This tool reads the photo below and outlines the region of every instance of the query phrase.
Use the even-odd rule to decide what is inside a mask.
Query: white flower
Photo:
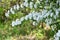
[[[15,26],[15,21],[12,21],[12,26]]]
[[[18,25],[19,19],[16,19],[15,24],[16,25]]]
[[[9,15],[10,11],[8,10],[6,14],[5,12],[5,16],[8,17],[9,17]]]
[[[13,6],[14,10],[16,10],[16,5]]]
[[[60,33],[60,30],[58,30],[58,33]]]
[[[15,25],[17,25],[21,24],[21,21],[17,21],[16,20]]]
[[[35,26],[38,24],[34,21],[33,24]]]
[[[10,13],[9,9],[7,13],[9,14]]]
[[[60,37],[60,33],[59,32],[55,34],[57,35],[55,36]]]
[[[40,20],[40,16],[38,16],[36,20],[38,23]]]
[[[59,37],[55,37],[55,39],[53,40],[59,40]]]
[[[38,18],[35,16],[34,15],[33,20],[36,20]]]
[[[19,19],[16,19],[16,21],[19,21]]]
[[[53,14],[53,13],[51,13],[50,15],[52,18]]]
[[[32,14],[31,12],[28,16],[29,19],[32,19]]]
[[[48,11],[44,9],[42,12],[42,15],[46,14],[47,12]]]
[[[26,7],[28,7],[28,3],[26,3]]]
[[[34,8],[37,8],[37,6],[38,5],[34,4]]]
[[[22,3],[20,6],[22,8],[24,8]]]
[[[33,2],[30,2],[30,7],[32,10],[33,6]]]
[[[56,19],[56,15],[54,15],[54,19]]]
[[[28,3],[26,2],[24,2],[24,6],[28,7]]]
[[[29,19],[32,19],[32,16],[29,16]]]
[[[10,11],[12,14],[16,14],[15,13],[11,7]]]
[[[52,30],[53,32],[54,30],[54,26],[51,26]]]
[[[60,34],[60,30],[58,30],[58,31],[54,36],[55,39],[53,40],[59,40]]]
[[[15,12],[13,11],[10,12],[13,14],[15,14]]]
[[[21,17],[20,20],[21,22],[24,21],[24,17]]]
[[[21,24],[21,21],[18,21],[18,24]]]
[[[9,17],[9,14],[7,13],[4,14],[6,15],[4,16]]]
[[[20,7],[18,3],[16,6],[16,7],[18,11]]]
[[[26,15],[25,18],[25,20],[28,20],[28,15]]]
[[[59,12],[58,10],[54,11],[56,12],[56,16],[58,16]]]

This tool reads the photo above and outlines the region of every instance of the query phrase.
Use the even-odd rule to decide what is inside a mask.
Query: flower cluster
[[[45,5],[43,10],[41,12],[31,12],[27,15],[19,19],[18,20],[16,19],[17,21],[12,21],[12,26],[17,25],[22,23],[22,21],[30,19],[30,20],[36,20],[33,22],[33,25],[35,25],[41,21],[44,21],[45,23],[48,24],[48,25],[51,24],[53,22],[53,19],[57,19],[57,17],[60,17],[58,16],[60,11],[60,8],[57,8],[57,9],[56,8],[53,8],[54,12],[52,12],[51,8],[50,10],[47,10],[47,8],[45,8],[45,7],[47,7],[47,2],[48,2],[48,0],[45,1],[45,4],[46,6]],[[32,0],[29,3],[28,0],[25,0],[23,3],[19,5],[19,4],[14,5],[12,8],[10,8],[10,10],[7,11],[5,14],[6,17],[9,17],[9,15],[10,13],[15,14],[15,12],[16,10],[20,10],[20,8],[25,8],[25,7],[29,7],[31,10],[32,8],[37,8],[38,7],[38,4],[41,4],[40,1],[43,1],[43,0],[37,0],[35,3],[33,2],[34,0]],[[52,7],[52,4],[50,3],[49,7],[50,6],[50,8]],[[54,12],[56,12],[54,13]],[[54,18],[52,19],[52,18]],[[36,21],[36,22],[35,22]]]
[[[43,20],[44,20],[44,23],[45,21],[47,25],[50,25],[53,21],[54,18],[55,19],[58,17],[59,13],[60,12],[56,10],[55,16],[53,12],[52,14],[52,10],[48,11],[44,9],[42,12],[32,12],[27,15],[24,17],[20,18],[20,20],[18,20],[18,21],[14,23],[14,22],[13,20],[12,25],[13,27],[13,23],[15,25],[21,24],[23,22],[21,21],[28,20],[35,20],[36,22],[33,22],[33,26],[34,24],[34,23],[38,22],[36,23],[38,23]],[[50,18],[48,17],[49,15],[50,17]],[[52,20],[52,16],[53,18]],[[18,24],[15,24],[16,23]]]
[[[58,31],[54,36],[55,39],[53,40],[59,40],[60,36],[60,30],[58,30]]]
[[[9,9],[5,14],[6,18],[7,16],[8,18],[10,13],[15,14],[15,10],[19,10],[20,7],[18,3],[17,5],[14,5],[11,9],[10,7],[10,11]]]
[[[28,0],[24,0],[24,2],[21,3],[20,5],[19,4],[14,5],[12,8],[10,8],[10,10],[9,10],[5,14],[6,17],[9,17],[9,14],[12,13],[12,14],[15,14],[15,10],[20,10],[20,8],[25,8],[25,7],[29,7],[31,10],[33,8],[35,9],[35,8],[38,8],[38,4],[39,4],[39,6],[42,6],[40,5],[41,3],[40,3],[42,0],[38,0],[34,3],[34,1],[33,0],[29,2],[28,2]],[[56,15],[58,15],[59,12],[58,12],[60,10],[60,8],[56,9],[55,7],[54,10],[55,10],[56,15],[55,16],[53,12],[50,12],[52,14],[50,16],[52,17],[54,15],[54,18],[56,19]],[[43,7],[46,9],[49,7],[47,6],[48,4],[47,4],[48,0],[45,1],[46,3],[45,3],[46,6]],[[50,6],[50,8],[52,7],[52,4],[50,3],[50,5],[49,6]],[[57,0],[58,4],[60,1],[59,0]],[[47,8],[46,7],[47,7]],[[43,12],[43,11],[42,11]],[[49,12],[48,13],[49,13]],[[49,15],[49,14],[48,14]]]
[[[37,12],[33,12],[31,13],[30,13],[24,17],[20,18],[20,20],[14,22],[13,20],[12,25],[12,26],[17,25],[22,23],[22,21],[30,19],[31,20],[35,20],[37,22],[41,21],[43,19],[44,15],[44,13]],[[33,22],[33,26],[34,24],[36,22]],[[17,20],[17,19],[16,18],[16,20]]]

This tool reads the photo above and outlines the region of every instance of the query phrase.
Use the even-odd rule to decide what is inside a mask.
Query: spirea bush
[[[52,31],[56,34],[52,36],[55,38],[54,40],[59,40],[59,36],[60,38],[59,34],[60,30],[59,32],[60,28],[60,0],[23,0],[16,3],[16,4],[11,7],[10,6],[10,10],[9,8],[5,13],[5,17],[8,18],[10,18],[11,19],[10,26],[14,27],[17,26],[22,26],[20,25],[24,24],[25,20],[26,21],[32,20],[32,25],[35,26],[41,25],[39,24],[41,23],[45,23],[48,30],[48,26],[49,27],[53,30],[50,31]],[[19,12],[19,13],[18,14],[18,12]],[[15,14],[16,14],[16,15],[15,16]],[[22,15],[19,15],[20,14]],[[18,16],[19,16],[19,17],[18,18]],[[20,16],[21,16],[21,17],[20,18]],[[8,21],[9,21],[9,20],[8,19]],[[56,38],[56,37],[57,37],[58,38]]]

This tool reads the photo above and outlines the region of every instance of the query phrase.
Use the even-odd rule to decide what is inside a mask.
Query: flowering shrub
[[[16,3],[15,5],[12,6],[12,7],[10,7],[10,9],[9,9],[5,13],[6,18],[11,18],[10,22],[11,21],[10,24],[9,24],[10,26],[15,27],[15,26],[22,26],[24,24],[25,21],[29,21],[30,20],[32,22],[31,25],[33,25],[33,26],[40,26],[40,23],[45,23],[46,24],[47,30],[48,28],[51,28],[52,30],[50,30],[57,34],[56,35],[54,35],[54,37],[55,39],[54,40],[59,40],[59,37],[60,37],[59,35],[59,29],[60,29],[59,25],[60,26],[60,0],[54,0],[52,1],[52,0],[22,0],[22,1],[20,1],[18,0],[19,2]],[[15,14],[17,14],[17,16]],[[58,30],[58,33],[57,33]],[[18,13],[18,12],[20,12]],[[22,16],[20,17],[20,16]],[[49,25],[47,26],[47,25]],[[48,34],[50,34],[48,33]],[[20,15],[21,14],[21,15]],[[18,17],[17,16],[18,16]],[[12,18],[11,17],[12,17]],[[9,20],[8,21],[9,21]],[[11,25],[10,24],[11,24]],[[42,26],[42,25],[41,25]]]

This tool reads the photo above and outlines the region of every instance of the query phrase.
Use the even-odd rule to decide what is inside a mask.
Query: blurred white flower
[[[14,10],[16,10],[16,5],[13,6]]]
[[[53,40],[59,40],[59,37],[55,37],[55,39]]]
[[[15,26],[15,21],[12,21],[12,26]]]
[[[33,7],[33,2],[30,2],[30,9],[34,8]]]
[[[15,25],[17,25],[21,24],[21,21],[17,21],[16,20]]]
[[[24,21],[24,17],[21,17],[20,20],[21,22]]]
[[[14,13],[13,8],[11,8],[10,11],[12,14],[15,14],[15,11]]]
[[[59,11],[58,10],[55,11],[56,15],[57,17],[59,13]]]
[[[16,21],[19,21],[19,19],[16,19]]]
[[[16,7],[18,11],[20,7],[18,3],[16,6]]]
[[[53,19],[56,19],[56,15],[52,16],[55,18]]]
[[[16,19],[15,23],[13,24],[18,25],[19,19]]]
[[[36,20],[38,23],[40,20],[40,16],[38,16]]]
[[[54,30],[54,26],[51,26],[52,30],[53,32]]]
[[[54,17],[53,16],[54,13],[51,13],[50,16],[50,17]]]
[[[24,2],[24,6],[27,7],[28,7],[28,3],[26,2]]]
[[[9,17],[9,14],[7,13],[4,14],[6,15],[4,16]]]
[[[32,19],[32,14],[31,12],[28,16],[29,19]]]
[[[33,24],[35,26],[38,24],[34,21]]]
[[[38,18],[35,16],[33,16],[33,20],[36,20]]]
[[[22,3],[20,6],[22,8],[24,8]]]
[[[10,13],[9,9],[7,13],[9,14]]]
[[[60,30],[58,30],[58,31],[54,36],[55,39],[53,40],[59,40],[60,36]]]
[[[28,20],[28,15],[26,15],[24,19],[27,20]]]
[[[34,8],[37,8],[37,4],[34,4]]]

